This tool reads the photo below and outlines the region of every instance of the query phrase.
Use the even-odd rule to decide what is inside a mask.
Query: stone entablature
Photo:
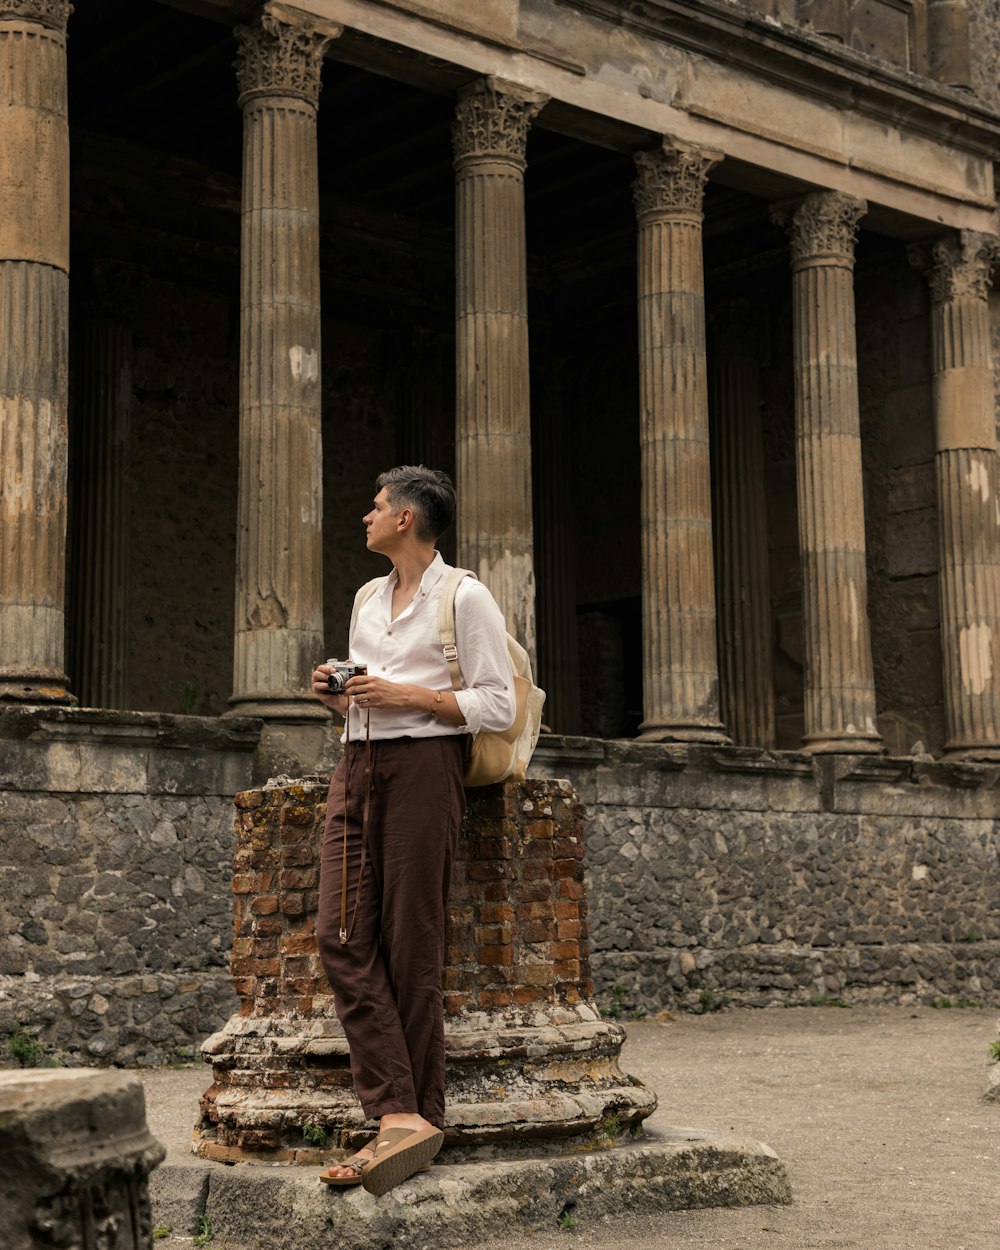
[[[582,111],[572,122],[576,133],[589,135],[587,114],[598,120],[602,143],[612,136],[625,151],[642,145],[642,134],[665,134],[721,152],[740,163],[739,177],[751,191],[760,172],[841,192],[948,227],[992,230],[995,217],[992,159],[998,123],[961,91],[916,75],[823,35],[718,1],[694,5],[683,0],[627,5],[600,0],[569,4],[556,0],[520,0],[473,6],[396,3],[376,10],[362,0],[302,0],[301,8],[360,31],[479,74],[496,74]]]

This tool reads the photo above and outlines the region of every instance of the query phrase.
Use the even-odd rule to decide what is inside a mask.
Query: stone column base
[[[656,1094],[622,1073],[618,1061],[625,1034],[621,1026],[600,1019],[590,1006],[533,1012],[526,1020],[514,1014],[483,1013],[447,1022],[446,1145],[474,1149],[449,1151],[449,1160],[482,1154],[478,1147],[502,1144],[505,1158],[523,1144],[536,1153],[547,1144],[561,1150],[567,1137],[602,1139],[610,1127],[616,1137],[633,1135],[640,1122],[656,1109]],[[203,1044],[203,1054],[216,1071],[216,1082],[202,1098],[202,1119],[194,1134],[193,1151],[199,1157],[227,1163],[261,1160],[317,1165],[348,1155],[369,1139],[377,1124],[366,1120],[352,1088],[347,1043],[332,1012],[317,1018],[234,1018]]]

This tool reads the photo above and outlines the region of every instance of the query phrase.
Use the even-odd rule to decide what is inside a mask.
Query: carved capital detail
[[[916,267],[924,271],[929,283],[933,301],[938,304],[949,302],[963,297],[984,300],[988,297],[993,272],[1000,260],[1000,238],[994,235],[965,230],[936,239],[928,245],[914,244],[909,249],[910,262]]]
[[[473,158],[491,158],[509,161],[524,169],[527,138],[531,124],[549,97],[521,90],[492,78],[484,78],[471,83],[460,91],[452,128],[453,151],[456,163]]]
[[[794,203],[773,206],[771,214],[773,222],[787,230],[793,263],[801,263],[820,260],[835,261],[847,266],[853,265],[858,223],[867,210],[867,201],[839,193],[822,191],[810,193]]]
[[[0,0],[0,22],[7,20],[20,20],[38,23],[45,27],[65,33],[69,17],[73,11],[73,5],[67,0]]]
[[[708,172],[721,160],[721,154],[709,152],[692,145],[677,143],[667,140],[661,148],[636,152],[634,158],[639,176],[633,184],[633,198],[638,218],[657,213],[685,213],[701,215]]]
[[[316,107],[321,87],[321,71],[326,47],[342,32],[342,27],[324,23],[321,28],[292,19],[269,4],[262,15],[258,27],[236,26],[234,32],[239,46],[235,63],[241,108],[253,98],[269,95],[297,97]]]

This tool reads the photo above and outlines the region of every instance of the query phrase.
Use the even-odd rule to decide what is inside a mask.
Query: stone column
[[[776,745],[766,503],[754,308],[747,300],[732,300],[713,312],[710,393],[716,571],[719,623],[720,698],[723,720],[736,744],[772,748]]]
[[[67,701],[67,677],[64,671],[67,436],[69,231],[69,146],[66,73],[66,26],[71,7],[67,0],[0,0],[0,537],[0,698],[37,703]]]
[[[11,1250],[57,1247],[74,1250],[149,1250],[154,1242],[147,1177],[166,1155],[163,1146],[153,1138],[146,1123],[143,1083],[133,1074],[75,1069],[0,1072],[0,1210],[3,1214],[4,1245]]]
[[[723,742],[726,736],[720,721],[716,634],[702,252],[702,204],[707,174],[720,156],[666,140],[662,149],[637,153],[634,192],[638,223],[638,276],[641,425],[644,711],[639,737],[661,741]]]
[[[267,4],[258,27],[237,27],[239,101],[244,117],[241,308],[240,450],[233,711],[238,714],[297,719],[328,716],[312,695],[308,678],[315,663],[324,656],[321,563],[322,525],[319,216],[316,121],[324,49],[342,28],[313,18],[299,20],[289,8]]]
[[[932,78],[949,85],[964,88],[971,87],[970,29],[968,0],[927,0],[927,37],[929,74]]]
[[[798,520],[802,568],[805,666],[804,748],[815,752],[846,753],[880,751],[867,604],[867,580],[853,279],[854,244],[858,221],[867,209],[866,202],[833,192],[815,192],[793,205],[775,207],[773,219],[788,229],[792,257]]]
[[[541,575],[539,593],[538,681],[546,693],[545,723],[559,734],[580,734],[580,682],[572,486],[572,428],[562,399],[567,382],[563,363],[553,359],[543,395],[544,414],[535,424],[538,492],[536,513],[539,524],[538,567]]]
[[[491,78],[474,81],[460,93],[453,133],[456,179],[456,446],[458,501],[458,563],[471,569],[489,586],[505,614],[508,628],[534,657],[536,644],[524,197],[525,152],[529,125],[545,103],[545,98]]]
[[[127,709],[127,649],[126,642],[130,532],[128,498],[130,467],[133,337],[128,315],[133,286],[146,276],[131,274],[124,266],[100,264],[95,271],[96,294],[81,320],[74,413],[74,460],[70,546],[70,654],[75,690],[83,706]]]
[[[796,15],[799,22],[814,32],[840,43],[846,42],[848,29],[849,4],[844,0],[796,0]]]
[[[974,758],[1000,760],[1000,476],[997,464],[996,422],[988,293],[992,271],[1000,257],[1000,241],[994,236],[965,231],[933,242],[929,256],[913,248],[910,256],[918,263],[925,262],[932,295],[932,349],[939,528],[941,622],[946,720],[946,751]]]

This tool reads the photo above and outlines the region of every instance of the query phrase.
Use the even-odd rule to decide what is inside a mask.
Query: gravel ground
[[[579,1221],[576,1229],[522,1236],[515,1230],[478,1250],[760,1250],[1000,1250],[1000,1106],[981,1101],[987,1082],[987,1047],[996,1037],[996,1009],[826,1007],[730,1011],[631,1024],[621,1066],[657,1090],[661,1106],[650,1122],[652,1128],[685,1127],[732,1132],[767,1142],[787,1164],[795,1198],[791,1207],[693,1211],[603,1223]],[[184,1162],[199,1093],[209,1082],[208,1068],[144,1073],[150,1126],[167,1146],[172,1164]],[[164,1250],[192,1244],[177,1234],[156,1244]]]

